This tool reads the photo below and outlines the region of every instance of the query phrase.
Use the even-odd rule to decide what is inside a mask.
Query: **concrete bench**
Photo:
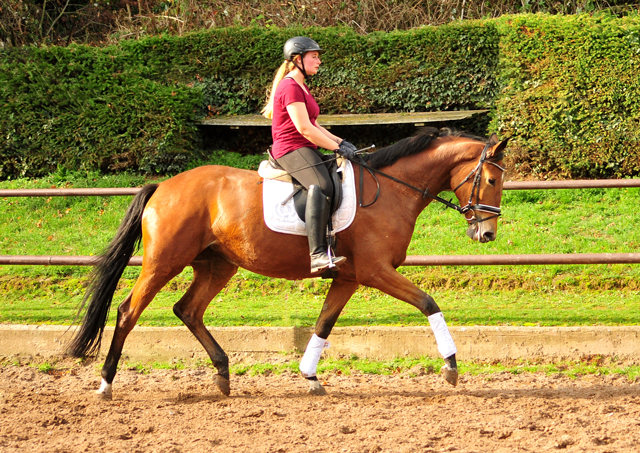
[[[427,123],[437,123],[467,119],[479,114],[488,112],[488,110],[465,110],[463,111],[444,111],[409,113],[351,114],[335,114],[319,115],[318,120],[319,124],[326,128],[337,126],[378,125],[399,124],[413,124],[418,127],[423,126]],[[271,126],[271,120],[267,119],[260,115],[218,115],[213,117],[202,119],[196,123],[205,126],[228,126],[232,129],[248,126]]]

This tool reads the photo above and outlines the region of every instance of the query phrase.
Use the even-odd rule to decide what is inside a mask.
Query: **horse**
[[[207,307],[240,267],[263,276],[293,280],[319,277],[311,273],[307,237],[273,232],[265,225],[262,209],[262,178],[254,171],[214,165],[199,167],[179,174],[163,182],[144,186],[131,203],[112,241],[98,258],[79,313],[86,308],[82,321],[67,346],[67,353],[76,357],[97,356],[116,286],[130,259],[142,242],[143,250],[142,267],[135,285],[118,308],[114,335],[101,372],[102,379],[98,397],[112,399],[112,385],[125,341],[143,311],[166,284],[188,266],[193,267],[193,281],[173,309],[174,313],[189,329],[205,349],[217,371],[213,381],[224,395],[230,395],[229,358],[204,325],[203,318]],[[433,299],[396,270],[404,262],[418,215],[435,199],[463,213],[468,225],[467,236],[482,243],[495,240],[503,185],[503,152],[508,140],[499,141],[495,133],[488,139],[446,129],[425,128],[422,132],[384,148],[353,158],[356,193],[360,202],[351,226],[336,234],[335,254],[348,258],[335,272],[315,327],[315,333],[301,361],[301,370],[304,361],[311,393],[325,394],[315,374],[321,351],[343,308],[360,285],[374,288],[415,307],[431,320],[439,316],[443,320],[431,324],[444,362],[441,372],[447,382],[456,386],[458,378],[455,348],[441,311]],[[446,190],[452,190],[459,202],[459,206],[437,195]]]

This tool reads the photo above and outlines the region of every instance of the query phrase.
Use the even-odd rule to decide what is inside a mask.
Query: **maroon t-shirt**
[[[275,94],[272,119],[272,135],[273,141],[272,154],[275,159],[279,158],[291,151],[304,147],[309,147],[317,150],[317,146],[312,143],[299,133],[291,119],[286,109],[289,104],[296,102],[304,102],[311,122],[314,126],[320,111],[319,107],[312,94],[307,94],[297,82],[291,78],[284,78],[278,85]],[[309,88],[305,86],[308,92]]]

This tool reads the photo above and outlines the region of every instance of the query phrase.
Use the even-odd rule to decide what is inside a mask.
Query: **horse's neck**
[[[459,165],[459,162],[451,157],[449,153],[437,148],[405,158],[397,162],[393,169],[394,176],[422,190],[428,189],[431,194],[436,195],[442,191],[450,189],[450,180],[452,171]],[[430,199],[424,201],[428,203]]]

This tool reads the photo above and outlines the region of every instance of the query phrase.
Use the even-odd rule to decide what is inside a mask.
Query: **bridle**
[[[491,206],[479,203],[479,196],[482,170],[485,163],[491,164],[504,172],[505,168],[492,161],[486,159],[486,154],[490,144],[485,144],[478,163],[474,169],[453,189],[454,193],[463,185],[469,181],[471,177],[475,175],[468,203],[464,206],[458,206],[450,201],[436,195],[429,193],[429,189],[422,190],[408,183],[371,167],[366,164],[363,159],[359,159],[360,170],[359,187],[360,191],[359,206],[363,208],[373,205],[378,199],[380,192],[380,185],[374,173],[382,175],[396,182],[404,185],[422,194],[423,199],[428,197],[443,204],[447,207],[455,210],[465,216],[467,222],[471,225],[495,218],[501,215],[501,211],[500,207]],[[377,191],[374,199],[370,204],[363,205],[362,201],[363,193],[363,172],[365,167],[373,177],[377,185]],[[475,215],[476,211],[486,212],[494,215],[478,219]],[[475,214],[470,218],[466,218],[466,214],[470,212]],[[474,193],[478,202],[473,203]]]
[[[479,162],[476,166],[453,190],[454,193],[463,185],[475,174],[469,200],[466,206],[460,208],[459,212],[464,215],[470,211],[474,214],[472,218],[467,220],[471,225],[501,216],[501,208],[482,204],[479,204],[480,189],[482,169],[485,162],[493,165],[504,172],[505,168],[492,161],[486,161],[486,153],[490,144],[486,144],[483,149]],[[487,212],[494,215],[476,220],[475,211]],[[473,199],[475,193],[478,203],[473,204]]]

